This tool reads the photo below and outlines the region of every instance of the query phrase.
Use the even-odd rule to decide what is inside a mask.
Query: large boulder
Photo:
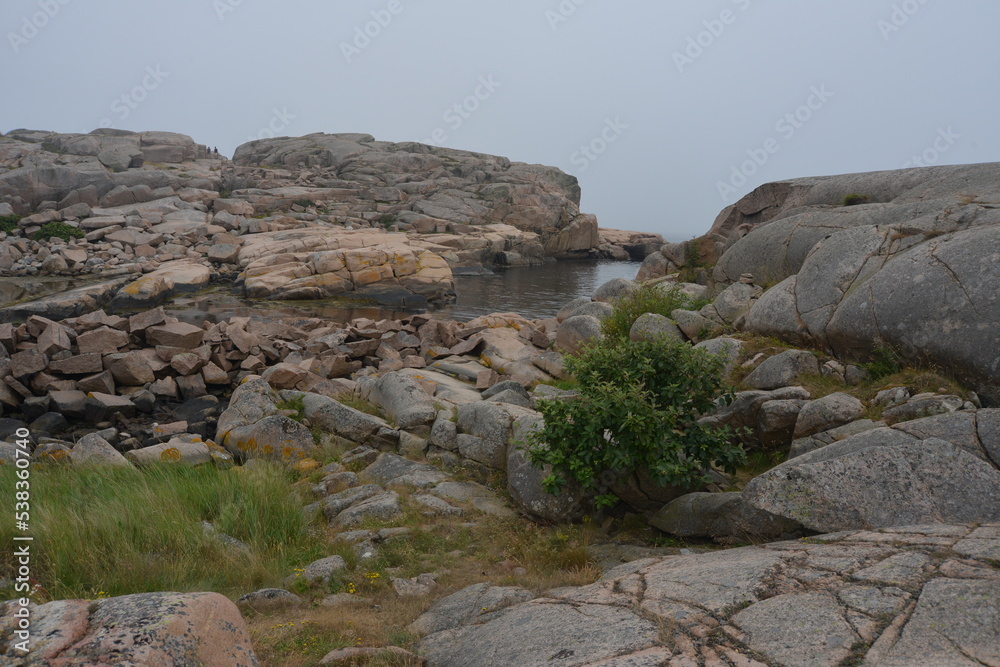
[[[1000,258],[1000,216],[989,202],[995,201],[1000,163],[935,167],[795,180],[765,185],[722,213],[711,234],[725,238],[715,277],[726,282],[737,281],[742,273],[752,273],[759,283],[777,284],[753,305],[742,326],[751,331],[830,349],[840,357],[867,358],[879,344],[914,362],[929,362],[947,368],[993,400],[1000,398],[1000,364],[995,353],[1000,345],[1000,331],[986,323],[1000,320],[1000,301],[991,269]],[[869,202],[859,206],[841,206],[847,194],[864,194]]]
[[[304,193],[287,187],[246,197],[258,212],[287,205],[309,193],[314,199],[346,201],[359,218],[379,203],[391,202],[399,219],[410,220],[424,230],[467,229],[489,223],[502,223],[537,235],[536,252],[558,257],[588,257],[601,243],[596,218],[579,213],[580,189],[576,178],[552,167],[512,162],[506,158],[412,142],[394,143],[377,141],[368,134],[316,134],[301,137],[256,140],[238,147],[232,160],[238,167],[275,167],[282,169],[317,167],[336,170],[336,184]],[[498,254],[510,249],[501,247],[493,251]]]
[[[1000,522],[1000,469],[946,441],[933,438],[921,441],[889,436],[897,431],[882,429],[844,440],[791,460],[752,480],[743,491],[744,500],[758,509],[795,521],[812,530],[822,532],[940,522]]]
[[[573,354],[582,350],[586,345],[599,339],[602,335],[601,320],[591,315],[576,315],[563,321],[558,328],[555,344],[560,351],[567,354]]]
[[[391,372],[376,378],[364,379],[358,382],[357,390],[362,397],[378,406],[391,418],[398,428],[407,429],[421,425],[427,425],[433,422],[437,416],[437,409],[431,396],[424,391],[414,378],[401,373]]]
[[[684,495],[670,502],[650,517],[649,521],[651,525],[665,532],[681,537],[693,537],[712,538],[729,541],[750,541],[757,542],[774,540],[783,537],[791,537],[802,529],[797,522],[759,510],[748,504],[739,492],[723,493],[708,493],[698,492]]]
[[[248,628],[236,605],[227,598],[216,593],[144,593],[134,595],[94,600],[61,600],[23,608],[13,601],[0,605],[0,632],[13,638],[0,653],[8,665],[141,665],[149,667],[173,667],[179,665],[238,665],[256,667],[259,663],[253,651]],[[17,641],[18,611],[24,609],[30,613],[31,625],[27,655],[19,651]]]
[[[278,414],[281,398],[262,377],[243,382],[234,392],[228,407],[218,418],[216,439],[232,454],[241,458],[262,458],[293,463],[308,457],[315,445],[310,429],[298,422]]]
[[[303,229],[250,235],[240,250],[238,261],[243,270],[239,278],[246,296],[257,298],[286,299],[319,299],[335,297],[369,298],[390,305],[409,307],[425,306],[428,301],[454,299],[454,281],[450,267],[439,254],[431,250],[410,246],[406,236],[366,230],[350,231],[326,228]]]
[[[544,424],[543,417],[537,413],[519,418],[513,425],[510,445],[507,449],[506,469],[507,477],[507,490],[516,508],[533,518],[544,522],[563,523],[581,518],[589,507],[592,494],[587,494],[575,483],[570,480],[558,494],[549,494],[541,482],[554,471],[549,467],[538,468],[532,464],[526,451],[533,436]]]

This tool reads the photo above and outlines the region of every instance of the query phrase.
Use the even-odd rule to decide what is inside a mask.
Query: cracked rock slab
[[[939,579],[929,582],[923,589],[912,617],[905,627],[899,640],[879,663],[884,667],[900,667],[924,664],[933,656],[933,665],[1000,665],[1000,581]]]
[[[630,610],[598,605],[573,606],[536,600],[516,607],[487,625],[469,626],[430,635],[423,640],[422,651],[430,666],[467,667],[480,667],[484,665],[517,665],[521,667],[577,667],[652,648],[657,644],[658,625],[640,617]]]
[[[784,665],[834,666],[839,664],[850,656],[852,647],[860,638],[844,617],[841,607],[832,596],[824,594],[790,594],[778,596],[755,604],[733,616],[732,622],[747,634],[750,647]]]

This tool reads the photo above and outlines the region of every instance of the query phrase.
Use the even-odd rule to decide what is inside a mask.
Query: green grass
[[[23,218],[17,215],[12,215],[10,216],[0,216],[0,230],[6,233],[10,233],[18,228],[20,220]]]
[[[852,194],[845,195],[842,201],[842,206],[853,206],[868,203],[871,199],[870,195],[851,193]]]
[[[337,401],[341,404],[359,411],[384,420],[389,421],[387,415],[376,405],[362,398],[355,395],[346,395],[338,398]]]
[[[35,599],[89,598],[155,591],[214,591],[235,595],[280,583],[281,577],[297,566],[323,556],[321,544],[309,535],[299,500],[290,489],[294,478],[278,467],[266,466],[250,469],[218,470],[212,467],[161,466],[135,470],[52,466],[34,468],[31,477],[31,534],[36,540],[31,574],[41,588]],[[218,530],[246,543],[250,554],[235,553],[204,532],[201,522],[210,520]],[[15,471],[6,465],[0,469],[0,497],[12,508]],[[10,548],[0,555],[0,577],[11,577],[16,566]],[[0,526],[0,541],[11,545],[15,532],[12,511]],[[11,590],[0,590],[0,595],[12,596]]]
[[[288,416],[295,421],[301,422],[303,420],[305,411],[304,400],[304,394],[278,403],[275,406],[280,410],[287,410],[296,413]]]
[[[644,314],[649,313],[659,314],[669,318],[673,310],[688,308],[692,301],[675,286],[650,285],[644,284],[614,302],[614,311],[602,321],[602,332],[608,338],[625,341],[629,339],[630,330],[637,319]]]
[[[33,240],[47,240],[53,237],[58,237],[68,242],[72,238],[84,238],[85,234],[82,230],[62,222],[52,221],[47,223],[37,232],[32,236]]]

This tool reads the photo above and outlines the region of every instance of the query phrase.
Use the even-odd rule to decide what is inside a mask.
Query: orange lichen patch
[[[268,445],[264,445],[262,449],[262,453],[266,455],[270,455],[274,453],[274,449],[271,445],[267,444]]]
[[[255,440],[255,439],[251,438],[244,441],[237,441],[234,446],[241,451],[248,452],[256,451],[258,449],[258,445]],[[231,443],[228,435],[226,441],[229,446]]]
[[[318,469],[321,465],[316,460],[309,458],[305,458],[296,462],[292,467],[293,470],[304,475],[306,475]]]
[[[48,460],[56,462],[60,461],[68,457],[69,453],[65,450],[61,449],[56,449],[44,453],[39,456],[39,459],[44,461]]]
[[[182,459],[181,454],[177,448],[170,447],[161,452],[160,458],[162,462],[178,462]]]

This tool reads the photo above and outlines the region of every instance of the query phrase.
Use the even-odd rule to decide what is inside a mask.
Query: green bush
[[[609,489],[617,480],[642,468],[660,486],[698,487],[707,481],[706,472],[712,463],[733,473],[746,459],[730,428],[710,428],[698,423],[698,419],[712,408],[718,396],[731,401],[731,394],[723,392],[723,360],[681,342],[664,339],[635,343],[607,338],[603,342],[585,349],[579,356],[566,358],[566,367],[578,380],[579,399],[541,402],[539,408],[544,417],[544,426],[528,445],[528,457],[535,466],[551,465],[554,472],[542,481],[548,492],[557,494],[569,477],[597,495],[597,506],[613,506],[618,500]]]
[[[33,236],[33,240],[47,240],[53,237],[58,237],[68,242],[72,238],[84,238],[85,234],[82,230],[62,222],[52,221],[47,223],[37,232]]]
[[[615,301],[613,313],[602,321],[602,334],[613,341],[628,341],[631,327],[639,317],[647,313],[654,313],[669,317],[673,310],[687,308],[691,305],[691,300],[675,286],[665,287],[645,284]]]
[[[17,215],[12,215],[10,216],[0,216],[0,230],[8,234],[18,228],[20,220],[23,218]]]
[[[868,195],[853,193],[845,196],[842,200],[843,206],[853,206],[868,203],[872,197]]]

